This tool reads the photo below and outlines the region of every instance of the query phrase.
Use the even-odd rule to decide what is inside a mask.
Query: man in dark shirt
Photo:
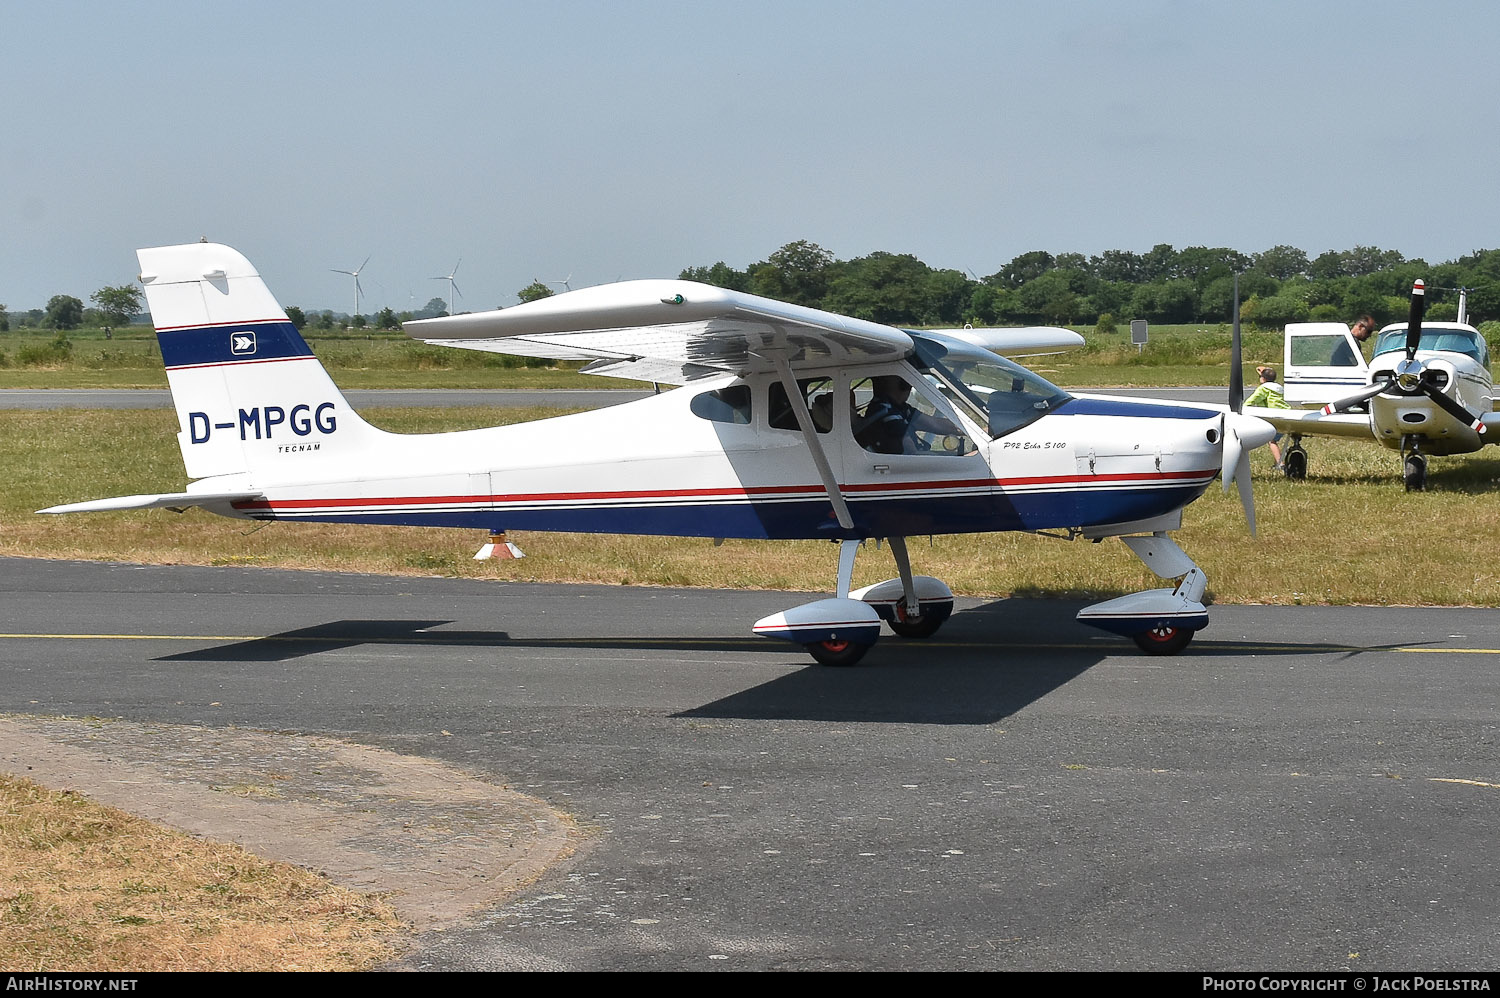
[[[1352,335],[1362,348],[1364,344],[1371,336],[1377,327],[1375,321],[1370,315],[1363,315],[1357,321],[1350,331]],[[1361,358],[1356,356],[1345,340],[1337,345],[1330,362],[1331,366],[1359,366]]]
[[[882,375],[872,379],[873,398],[855,425],[855,440],[867,450],[889,454],[912,453],[928,449],[912,431],[942,434],[956,434],[961,432],[947,419],[922,412],[908,402],[912,389],[912,385],[899,375]]]

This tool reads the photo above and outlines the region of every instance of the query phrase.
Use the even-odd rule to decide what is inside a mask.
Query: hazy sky
[[[794,239],[811,239],[843,259],[886,249],[985,276],[1026,250],[1079,251],[1221,244],[1252,253],[1285,242],[1311,253],[1372,244],[1436,262],[1500,244],[1499,5],[1491,2],[994,2],[514,3],[444,2],[6,3],[0,201],[0,301],[17,310],[133,279],[136,247],[211,238],[246,253],[284,304],[352,309],[350,270],[367,257],[362,310],[417,307],[448,289],[433,278],[459,266],[460,310],[507,306],[532,278],[580,285],[675,274],[719,259],[740,268]]]

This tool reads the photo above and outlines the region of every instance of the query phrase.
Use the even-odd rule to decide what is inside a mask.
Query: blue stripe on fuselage
[[[312,352],[289,320],[233,323],[157,331],[165,368],[174,368],[244,362],[258,362],[312,356]]]
[[[251,512],[256,518],[322,522],[368,523],[511,530],[762,539],[808,539],[1053,529],[1147,519],[1167,513],[1196,499],[1207,489],[1207,483],[1124,489],[1072,489],[1016,494],[1000,492],[951,498],[848,500],[855,527],[848,532],[840,528],[827,499],[774,503],[743,502],[660,506],[631,506],[506,509],[401,510],[319,514]]]
[[[1052,414],[1122,416],[1152,418],[1208,419],[1217,418],[1221,414],[1212,410],[1125,399],[1081,398],[1072,398],[1054,410]]]

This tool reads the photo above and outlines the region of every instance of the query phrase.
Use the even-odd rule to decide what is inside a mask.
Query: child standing
[[[1263,408],[1286,409],[1290,408],[1284,397],[1283,387],[1277,382],[1275,369],[1267,366],[1258,366],[1256,370],[1260,380],[1259,386],[1245,401],[1245,406],[1258,406]],[[1282,457],[1279,443],[1283,433],[1277,432],[1269,446],[1275,465],[1274,470],[1279,471],[1283,470]]]

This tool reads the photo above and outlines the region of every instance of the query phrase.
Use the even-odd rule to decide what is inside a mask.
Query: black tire
[[[861,644],[845,640],[833,640],[806,644],[803,648],[820,664],[830,666],[851,666],[859,662],[872,646],[868,644]]]
[[[1426,475],[1426,459],[1418,454],[1406,455],[1404,462],[1404,472],[1403,476],[1406,491],[1425,491]]]
[[[1291,480],[1305,480],[1307,472],[1307,452],[1299,448],[1288,449],[1284,456],[1283,467],[1285,477]]]
[[[1133,640],[1141,650],[1147,654],[1160,656],[1177,654],[1187,647],[1196,632],[1168,625],[1161,625],[1151,630],[1133,636]]]
[[[927,615],[915,621],[886,621],[895,635],[907,639],[922,639],[933,636],[946,620],[932,615]]]

